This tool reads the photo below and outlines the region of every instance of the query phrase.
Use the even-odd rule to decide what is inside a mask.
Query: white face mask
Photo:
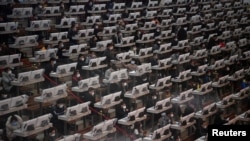
[[[96,28],[98,28],[97,24],[95,27]]]
[[[131,64],[135,64],[135,61],[131,61]]]
[[[10,70],[9,69],[8,74],[11,74],[13,72]]]
[[[110,47],[110,50],[113,50],[113,47]]]
[[[82,58],[81,57],[81,61],[84,61],[86,59]]]
[[[170,113],[170,117],[173,117],[175,115],[171,114]]]
[[[65,105],[61,104],[60,103],[59,108],[63,108],[64,106]]]
[[[153,96],[154,101],[156,99],[158,98],[155,96]]]
[[[56,64],[56,61],[52,62],[55,64]]]
[[[49,135],[53,137],[55,136],[55,133],[51,134]]]
[[[39,5],[39,8],[42,8],[42,5]]]
[[[126,109],[126,105],[122,106],[124,108],[122,109]]]
[[[64,44],[59,45],[63,48],[64,46]]]
[[[160,40],[158,43],[159,44],[161,44]]]
[[[77,74],[78,79],[80,76],[80,74]]]
[[[127,86],[127,83],[124,83],[124,86]]]

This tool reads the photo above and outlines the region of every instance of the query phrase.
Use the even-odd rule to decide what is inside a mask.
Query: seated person
[[[16,87],[11,84],[11,80],[12,81],[16,79],[15,76],[15,74],[13,74],[11,69],[8,67],[7,68],[6,67],[2,73],[2,82],[3,90],[8,93],[13,94],[17,93],[16,92]],[[8,97],[14,96],[12,95]]]
[[[126,105],[126,103],[122,102],[121,104],[117,105],[116,110],[116,116],[119,120],[120,119],[124,118],[128,115],[129,111]]]
[[[79,71],[80,70],[75,70],[73,75],[72,76],[72,87],[78,86],[78,82],[83,79],[82,78],[82,77]]]
[[[12,115],[8,117],[6,124],[6,129],[7,139],[8,137],[9,141],[18,140],[19,138],[14,134],[14,130],[21,129],[22,124],[23,122],[22,118],[18,115]]]

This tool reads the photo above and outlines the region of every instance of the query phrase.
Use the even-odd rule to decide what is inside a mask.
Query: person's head
[[[85,59],[84,55],[80,54],[78,56],[78,60],[80,61],[84,61]]]
[[[90,56],[93,58],[96,58],[96,56],[95,52],[91,52]]]
[[[18,118],[17,120],[16,116],[12,115],[11,119],[10,120],[11,125],[13,126],[17,126],[18,122]]]
[[[131,61],[131,65],[132,63],[133,65],[136,64],[136,60],[134,59],[132,59]]]
[[[77,77],[78,78],[81,76],[79,70],[75,70],[73,75]]]
[[[93,88],[89,88],[88,91],[88,93],[92,95],[93,96],[95,94],[95,90]]]
[[[56,128],[52,127],[48,129],[48,132],[51,137],[54,137],[56,134]]]
[[[58,47],[61,48],[65,47],[64,46],[63,42],[61,41],[58,42]]]
[[[108,43],[107,45],[107,49],[112,50],[113,50],[113,44],[112,43]]]
[[[125,102],[121,102],[121,107],[124,109],[128,108],[126,107],[126,103]]]
[[[56,64],[56,58],[52,57],[50,60],[50,63],[54,65]]]
[[[59,99],[59,101],[58,99],[56,103],[59,108],[64,108],[65,101],[63,99]]]
[[[127,85],[128,85],[126,80],[122,80],[121,83],[123,87],[127,87]]]
[[[12,72],[11,68],[8,67],[4,69],[5,72],[11,74]]]

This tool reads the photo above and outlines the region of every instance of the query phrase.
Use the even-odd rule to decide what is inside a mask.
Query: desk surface
[[[81,113],[76,113],[78,114],[74,116],[70,116],[62,115],[58,116],[58,119],[61,120],[69,122],[72,121],[79,119],[92,113],[90,112],[92,111],[87,111],[89,112]]]
[[[25,131],[27,132],[23,131],[19,130],[21,129],[15,130],[14,131],[14,135],[22,137],[26,137],[39,133],[44,131],[45,130],[50,129],[48,128],[52,127],[52,123],[50,123],[50,124],[44,127],[40,127],[35,129],[36,130],[29,131]]]
[[[26,82],[12,81],[11,82],[12,85],[17,86],[24,86],[37,83],[42,82],[46,79],[42,78],[44,77],[38,79],[34,79]]]
[[[18,49],[22,48],[26,48],[38,46],[38,45],[37,41],[36,43],[30,44],[19,45],[15,44],[10,44],[9,47],[12,48]]]
[[[25,104],[24,105],[16,107],[13,107],[9,109],[4,111],[0,111],[0,116],[1,116],[14,112],[22,110],[27,108],[28,106],[29,105]]]
[[[82,66],[82,69],[85,70],[91,70],[89,71],[93,70],[100,69],[107,67],[107,64],[103,64],[105,65],[99,65],[94,67],[86,66]]]
[[[212,112],[207,113],[209,114],[204,115],[202,111],[203,110],[201,110],[197,112],[196,112],[194,117],[198,118],[205,119],[217,113],[217,109]]]
[[[188,122],[187,125],[183,126],[178,124],[179,123],[171,124],[170,128],[182,131],[191,126],[195,124],[197,122],[195,121],[191,122]]]
[[[185,77],[184,79],[176,78],[172,78],[171,81],[177,83],[181,83],[186,81],[192,79],[192,76],[188,76],[190,77]]]
[[[149,94],[149,91],[143,92],[136,94],[132,94],[132,91],[127,91],[124,95],[124,97],[128,98],[135,99],[142,96]]]
[[[2,68],[13,67],[22,66],[23,64],[23,62],[18,62],[20,63],[15,63],[4,65],[0,65],[0,69],[1,68],[4,69]]]
[[[34,100],[36,102],[44,103],[56,101],[56,100],[67,97],[67,92],[66,94],[55,96],[53,96],[49,98],[42,98],[42,96],[35,97]]]
[[[132,55],[129,57],[136,59],[142,59],[150,57],[154,56],[153,55],[153,53],[149,53],[151,54],[141,55]]]
[[[111,102],[111,104],[104,104],[104,105],[100,103],[102,102],[98,102],[94,104],[94,107],[102,109],[107,109],[119,104],[123,101],[121,100],[117,101]]]
[[[220,101],[215,104],[219,107],[217,108],[223,109],[227,108],[236,103],[234,101],[226,104],[227,105],[222,104],[222,102]]]
[[[140,118],[136,118],[134,121],[130,121],[129,122],[128,117],[123,118],[119,120],[118,121],[119,124],[129,126],[133,125],[134,123],[142,121],[146,119],[147,117],[145,114],[144,116]]]
[[[211,89],[209,89],[205,91],[196,90],[192,91],[192,94],[197,95],[201,95],[199,96],[207,94],[213,91],[212,87]]]
[[[136,77],[144,75],[146,73],[151,73],[151,70],[144,73],[141,73],[133,71],[131,71],[127,74],[129,74],[129,76],[133,76]]]
[[[172,108],[172,105],[171,105],[167,107],[163,106],[165,107],[161,107],[163,108],[159,110],[155,109],[155,107],[154,106],[147,109],[147,111],[148,113],[157,114],[161,113]]]
[[[88,132],[84,134],[83,133],[83,138],[90,140],[99,140],[107,136],[108,134],[116,132],[116,128],[113,128],[112,130],[104,132],[102,134],[96,135],[94,135],[93,136],[92,131]]]
[[[97,85],[92,85],[87,87],[81,88],[77,87],[79,86],[73,87],[71,89],[72,91],[77,92],[84,92],[88,91],[88,90],[90,87],[95,89],[100,87],[100,84],[95,84]]]
[[[73,75],[73,72],[61,73],[51,72],[50,75],[52,77],[59,78]]]
[[[231,83],[228,81],[225,83],[220,84],[217,82],[212,82],[212,87],[219,88],[223,87]]]
[[[191,100],[195,97],[192,96],[187,98],[186,98],[183,100],[180,99],[180,97],[176,97],[171,100],[172,103],[177,104],[182,104]]]

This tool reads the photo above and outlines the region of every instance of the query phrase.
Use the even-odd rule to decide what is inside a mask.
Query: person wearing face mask
[[[61,136],[57,131],[55,127],[52,127],[48,129],[48,135],[46,141],[57,141],[61,139],[62,137]]]
[[[78,82],[83,79],[82,78],[82,77],[79,71],[80,70],[75,70],[73,75],[72,76],[72,87],[77,86],[78,86]]]
[[[122,42],[123,35],[122,35],[121,31],[117,31],[117,32],[113,37],[113,43],[116,44],[121,44]]]
[[[63,42],[61,41],[59,41],[57,46],[55,47],[59,50],[57,52],[58,62],[62,63],[66,63],[65,62],[67,58],[68,57],[63,56],[63,52],[66,51],[66,47],[65,47]]]
[[[51,80],[55,82],[56,82],[54,78],[52,77],[50,77],[50,73],[55,72],[56,72],[57,67],[58,65],[56,59],[57,58],[51,58],[49,62],[50,63],[46,63],[45,70],[44,74],[47,76],[45,77],[49,79],[45,79],[44,83],[44,87],[47,88],[54,86],[54,83],[49,80]]]
[[[122,103],[116,106],[116,117],[119,119],[121,119],[127,116],[129,112],[129,108],[127,106],[125,102],[122,102]]]
[[[88,65],[86,62],[87,62],[86,57],[84,55],[80,54],[79,53],[77,62],[76,66],[76,70],[79,70],[81,76],[85,76],[83,77],[87,76],[86,73],[86,71],[82,69],[82,67]]]
[[[112,43],[108,43],[107,45],[107,49],[104,51],[103,56],[106,56],[106,63],[109,64],[110,64],[111,60],[117,60],[116,56],[115,58],[115,53],[113,49],[114,49],[114,47]]]
[[[91,102],[89,106],[90,106],[90,107],[95,109],[94,104],[96,101],[95,95],[96,97],[95,92],[95,90],[93,88],[89,88],[88,92],[84,93],[81,97],[84,102],[86,102],[90,101]]]
[[[70,45],[76,45],[77,44],[77,40],[74,40],[73,38],[76,34],[77,36],[78,31],[77,27],[78,29],[78,25],[74,22],[72,22],[71,25],[71,27],[68,31],[68,36]]]
[[[17,136],[13,133],[14,131],[15,130],[20,129],[23,122],[22,118],[18,115],[12,115],[8,117],[6,124],[6,133],[7,137],[9,140],[10,141],[15,140],[19,140]]]
[[[154,37],[160,37],[161,35],[161,29],[158,27],[157,27],[154,33]]]
[[[161,112],[161,116],[158,121],[158,122],[157,126],[158,124],[158,128],[164,127],[166,125],[170,123],[170,119],[169,118],[165,112],[163,112],[162,114]]]
[[[63,121],[58,119],[58,115],[59,116],[64,114],[66,109],[65,102],[63,99],[59,99],[56,103],[52,108],[52,111],[51,112],[53,116],[52,115],[51,121],[53,124],[53,125],[61,135],[62,134],[64,133],[64,123]]]
[[[11,84],[11,80],[12,81],[16,79],[15,76],[15,74],[13,74],[11,69],[7,67],[7,69],[6,67],[2,73],[2,80],[3,90],[6,92],[11,94],[12,97],[16,92],[16,87]]]

